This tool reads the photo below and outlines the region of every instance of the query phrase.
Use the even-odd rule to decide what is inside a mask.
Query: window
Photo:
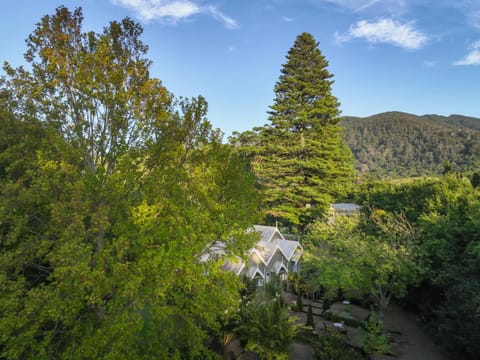
[[[254,279],[255,281],[256,286],[259,287],[263,287],[264,285],[264,281],[263,277],[260,276],[262,275],[257,274]]]

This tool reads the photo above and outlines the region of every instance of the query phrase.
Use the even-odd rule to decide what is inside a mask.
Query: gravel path
[[[394,348],[395,357],[393,359],[397,360],[447,360],[451,359],[441,347],[435,344],[431,338],[424,331],[422,325],[416,318],[415,314],[407,312],[394,303],[390,304],[384,320],[386,329],[395,332],[394,338],[396,341]],[[391,357],[385,357],[385,359],[392,359]],[[398,331],[400,334],[396,334]]]

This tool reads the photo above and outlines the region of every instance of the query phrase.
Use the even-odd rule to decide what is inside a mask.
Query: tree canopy
[[[364,294],[371,296],[375,302],[381,320],[392,297],[401,297],[405,295],[409,286],[417,284],[421,279],[423,267],[417,242],[416,230],[402,214],[396,214],[388,213],[383,210],[375,210],[364,223],[344,217],[338,217],[334,222],[327,224],[319,221],[313,225],[308,246],[305,268],[310,277],[309,281],[322,285],[330,293],[335,292],[339,289],[353,297],[360,297]]]
[[[361,204],[383,209],[387,212],[401,211],[417,229],[417,239],[419,250],[424,258],[423,267],[423,275],[419,284],[409,286],[403,303],[417,312],[424,321],[429,332],[458,358],[475,359],[479,351],[478,341],[480,330],[477,323],[480,315],[480,284],[478,280],[480,248],[478,236],[480,229],[480,193],[473,187],[468,178],[448,175],[441,178],[425,179],[399,184],[380,182],[366,184],[359,192],[359,200]]]
[[[223,257],[205,257],[217,240],[226,243],[225,256],[241,255],[252,245],[253,237],[246,231],[255,221],[258,206],[254,180],[237,154],[221,142],[221,134],[206,120],[207,104],[204,98],[177,99],[156,79],[149,76],[150,61],[146,56],[147,47],[140,39],[142,28],[130,19],[110,23],[100,34],[82,31],[82,9],[69,10],[60,6],[54,14],[43,17],[27,40],[26,60],[30,63],[30,69],[6,67],[6,75],[1,79],[0,180],[0,357],[10,359],[68,358],[141,359],[207,358],[212,355],[207,342],[214,337],[225,314],[233,314],[238,304],[237,278],[221,269]]]

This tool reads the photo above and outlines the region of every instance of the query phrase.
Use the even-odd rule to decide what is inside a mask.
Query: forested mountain
[[[394,177],[432,175],[437,175],[443,172],[447,163],[451,166],[451,171],[470,171],[480,165],[480,119],[458,115],[443,116],[435,115],[426,115],[420,116],[399,112],[387,112],[364,118],[354,117],[344,117],[341,124],[345,127],[346,141],[350,147],[355,157],[357,169],[363,174],[370,174],[376,176],[389,176]]]

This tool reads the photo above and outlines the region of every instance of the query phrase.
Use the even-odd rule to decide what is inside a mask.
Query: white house
[[[223,267],[226,270],[231,271],[240,276],[244,275],[251,279],[256,279],[259,286],[261,286],[270,279],[273,274],[277,275],[284,280],[289,272],[299,272],[299,261],[303,254],[304,250],[301,244],[297,241],[287,240],[276,227],[268,226],[254,225],[254,230],[260,234],[260,239],[254,248],[249,251],[249,256],[246,262],[240,259],[233,261],[227,261]]]

